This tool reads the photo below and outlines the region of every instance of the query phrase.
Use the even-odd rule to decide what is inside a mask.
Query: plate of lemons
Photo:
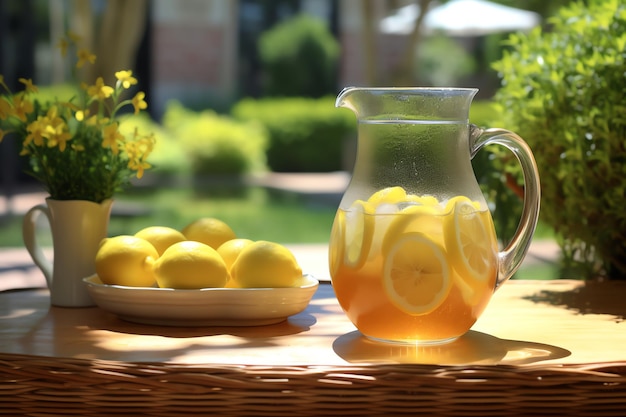
[[[305,309],[319,286],[318,280],[310,275],[304,274],[292,252],[284,246],[275,242],[237,237],[227,224],[212,218],[201,218],[180,231],[166,226],[153,226],[143,229],[132,235],[120,235],[103,239],[95,259],[96,274],[83,279],[92,298],[99,307],[127,321],[143,324],[192,327],[205,326],[255,326],[279,323]]]

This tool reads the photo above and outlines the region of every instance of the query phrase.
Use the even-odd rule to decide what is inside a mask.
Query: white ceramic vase
[[[95,257],[102,239],[107,236],[108,227],[113,200],[106,200],[100,204],[83,200],[56,200],[48,198],[45,203],[32,207],[25,215],[23,221],[23,237],[25,245],[34,262],[41,270],[45,277],[50,293],[51,304],[55,306],[68,307],[86,307],[95,305],[82,279],[95,273]],[[53,243],[53,262],[47,258],[37,240],[36,231],[36,220],[42,214],[46,215],[50,225]]]

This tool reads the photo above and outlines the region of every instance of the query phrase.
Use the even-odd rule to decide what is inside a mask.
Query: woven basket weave
[[[172,416],[185,415],[248,416],[317,416],[324,415],[345,416],[390,415],[477,416],[551,416],[626,416],[626,362],[601,363],[580,365],[525,366],[483,365],[457,366],[409,365],[288,366],[212,365],[187,365],[38,357],[0,353],[0,415],[41,416],[104,416],[119,415]]]

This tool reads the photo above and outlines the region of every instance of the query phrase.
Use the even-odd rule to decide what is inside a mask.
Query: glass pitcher
[[[539,176],[532,152],[526,143],[515,133],[501,129],[483,130],[469,123],[468,118],[471,102],[478,89],[469,88],[350,88],[343,89],[337,98],[336,106],[352,109],[358,119],[358,148],[351,181],[342,198],[333,223],[329,244],[329,265],[333,288],[341,307],[360,332],[369,338],[389,342],[429,344],[451,342],[468,331],[484,310],[496,288],[512,276],[527,253],[538,219],[540,199]],[[472,169],[471,159],[486,144],[500,144],[511,150],[521,164],[525,183],[522,215],[516,232],[507,247],[499,251],[491,214]]]

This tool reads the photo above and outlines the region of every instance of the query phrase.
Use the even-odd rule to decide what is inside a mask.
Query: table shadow
[[[293,335],[308,331],[316,322],[316,318],[312,315],[304,312],[287,318],[281,322],[273,324],[253,326],[209,326],[187,327],[167,326],[140,324],[124,320],[110,313],[106,313],[109,317],[105,320],[89,326],[92,330],[105,330],[118,333],[137,335],[144,335],[161,336],[173,338],[190,338],[211,336],[228,335],[243,338],[259,339]]]
[[[94,307],[76,309],[50,306],[48,310],[39,310],[42,315],[36,318],[22,317],[30,330],[22,335],[17,342],[25,353],[43,356],[60,356],[87,359],[99,359],[118,360],[122,357],[129,361],[155,362],[193,355],[210,357],[212,350],[269,348],[280,345],[283,337],[308,331],[316,322],[315,317],[304,312],[290,317],[283,322],[264,326],[230,327],[174,327],[143,325],[123,321],[114,315]],[[100,334],[102,330],[133,336],[142,335],[180,339],[180,343],[176,343],[159,345],[156,341],[149,345],[130,338],[128,342],[132,348],[121,351],[119,346],[109,347]],[[36,351],[31,351],[31,346],[39,346]],[[46,341],[45,347],[41,348],[42,340]],[[221,335],[232,336],[222,340]],[[215,341],[206,338],[216,336]],[[72,329],[72,333],[68,333],[68,329]]]
[[[333,349],[337,355],[349,362],[357,363],[392,364],[422,364],[455,365],[483,364],[490,365],[500,364],[513,365],[521,365],[562,358],[571,355],[571,351],[555,346],[531,342],[501,339],[484,333],[471,330],[451,343],[438,345],[397,344],[374,341],[364,336],[358,331],[351,332],[338,337],[333,344]]]
[[[606,314],[615,316],[618,322],[623,321],[626,317],[626,304],[624,301],[624,295],[626,292],[626,281],[612,281],[609,286],[607,282],[589,281],[575,289],[566,291],[544,290],[529,296],[523,298],[536,303],[541,303],[564,307],[580,314]]]

